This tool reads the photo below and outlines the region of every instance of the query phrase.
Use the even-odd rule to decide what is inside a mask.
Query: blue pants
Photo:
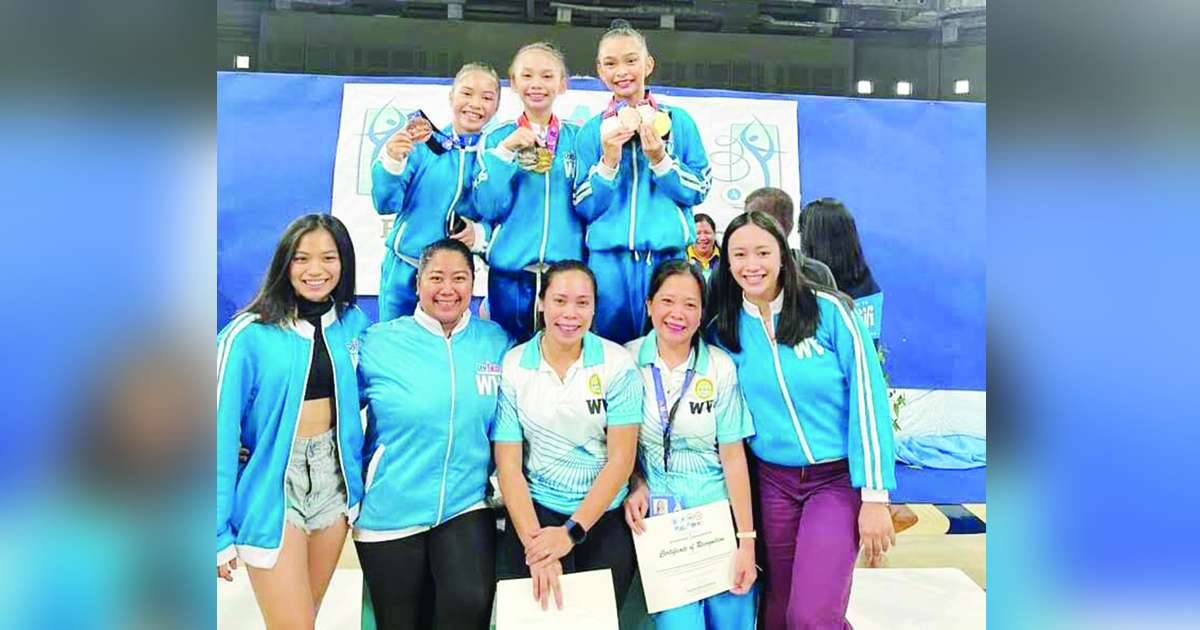
[[[652,615],[656,630],[692,630],[696,629],[717,630],[753,630],[755,626],[757,585],[756,583],[747,594],[735,595],[727,591],[694,603],[671,609]]]
[[[379,321],[384,322],[414,313],[418,302],[416,290],[416,268],[398,257],[393,251],[387,251],[382,265],[378,304],[379,310]]]
[[[597,334],[612,341],[623,344],[642,336],[648,328],[646,304],[651,277],[656,266],[663,261],[683,258],[682,250],[635,252],[625,250],[589,251],[588,264],[597,278],[597,297],[595,327]]]
[[[488,302],[490,319],[497,323],[519,343],[527,342],[535,333],[534,307],[536,296],[537,275],[528,271],[507,272],[491,268],[488,274]]]

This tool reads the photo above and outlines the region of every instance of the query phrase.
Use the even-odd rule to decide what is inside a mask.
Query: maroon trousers
[[[761,606],[763,627],[768,630],[840,630],[852,627],[845,618],[859,543],[858,518],[861,501],[860,491],[851,487],[847,465],[845,460],[802,467],[780,466],[757,460],[759,510],[761,514],[761,530],[765,551],[764,591]]]

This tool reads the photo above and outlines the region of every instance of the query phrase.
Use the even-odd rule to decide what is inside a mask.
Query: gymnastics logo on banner
[[[347,225],[355,244],[358,267],[356,282],[360,294],[377,295],[385,239],[395,215],[378,215],[371,201],[371,166],[392,134],[404,126],[408,114],[420,108],[440,127],[449,123],[449,85],[394,83],[345,83],[335,163],[331,209]],[[787,191],[799,206],[800,187],[796,101],[790,100],[764,100],[722,97],[694,97],[672,96],[669,90],[653,93],[664,104],[682,107],[694,118],[707,151],[714,183],[706,201],[693,210],[711,214],[720,230],[741,211],[745,196],[761,186],[773,186]],[[604,108],[611,95],[604,90],[572,89],[557,99],[555,109],[561,119],[581,125]],[[499,111],[484,131],[516,118],[522,108],[519,100],[505,87]],[[478,276],[476,287],[486,287],[486,274]]]

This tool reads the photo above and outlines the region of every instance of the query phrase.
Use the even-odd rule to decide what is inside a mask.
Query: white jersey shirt
[[[686,361],[674,368],[667,367],[658,352],[655,332],[630,342],[625,346],[635,357],[644,382],[643,424],[639,436],[639,461],[651,493],[676,495],[686,509],[729,498],[719,454],[719,445],[740,441],[754,434],[753,422],[737,382],[736,366],[724,351],[699,340]],[[656,367],[660,372],[667,411],[679,400],[675,415],[670,423],[670,447],[664,467],[664,428],[653,371]],[[691,381],[680,396],[688,369],[695,371]]]
[[[622,346],[590,333],[585,334],[581,355],[561,379],[542,357],[540,332],[529,341],[510,350],[504,357],[496,421],[492,436],[493,442],[525,442],[525,473],[533,500],[544,507],[566,515],[573,514],[588,492],[607,460],[607,427],[636,426],[642,423],[643,388],[642,380],[631,356]],[[618,508],[628,491],[623,486],[608,509]]]

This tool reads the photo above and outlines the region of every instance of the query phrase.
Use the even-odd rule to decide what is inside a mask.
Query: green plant
[[[888,384],[888,397],[891,409],[892,427],[894,431],[899,431],[900,427],[898,421],[900,411],[907,403],[906,395],[904,393],[895,391],[890,384],[890,374],[887,368],[886,357],[888,352],[885,346],[879,343],[878,350],[878,355],[885,382]]]

